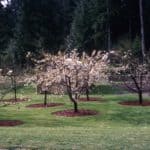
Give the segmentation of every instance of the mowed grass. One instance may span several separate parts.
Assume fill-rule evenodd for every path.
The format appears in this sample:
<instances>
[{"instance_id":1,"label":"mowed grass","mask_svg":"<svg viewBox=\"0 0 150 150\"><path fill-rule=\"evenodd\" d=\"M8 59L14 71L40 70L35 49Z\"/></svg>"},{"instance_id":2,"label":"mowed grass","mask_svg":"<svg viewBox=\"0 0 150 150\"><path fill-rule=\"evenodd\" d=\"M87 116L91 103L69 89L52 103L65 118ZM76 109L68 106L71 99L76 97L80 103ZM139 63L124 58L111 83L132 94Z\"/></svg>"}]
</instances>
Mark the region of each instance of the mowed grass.
<instances>
[{"instance_id":1,"label":"mowed grass","mask_svg":"<svg viewBox=\"0 0 150 150\"><path fill-rule=\"evenodd\" d=\"M95 110L99 112L99 114L95 116L79 117L60 117L50 114L53 112L66 109L72 109L72 104L69 100L67 96L56 96L52 95L47 98L49 98L49 102L64 103L64 106L53 107L44 109L41 108L35 109L26 108L27 105L35 103L43 103L43 95L36 94L36 90L31 87L20 88L18 91L19 93L18 97L26 97L30 98L30 101L16 104L17 105L0 105L0 120L22 120L25 124L15 127L0 127L0 149L4 148L11 149L52 149L58 149L71 150L69 149L102 150L110 150L150 150L150 107L144 107L122 106L117 103L121 101L132 100L136 100L137 96L134 94L117 94L117 89L105 85L105 86L98 87L97 91L94 89L92 97L99 97L105 101L101 102L79 102L79 109L86 109ZM8 98L12 97L12 93L10 93L4 98ZM145 100L150 100L149 97L145 97Z\"/></svg>"}]
</instances>

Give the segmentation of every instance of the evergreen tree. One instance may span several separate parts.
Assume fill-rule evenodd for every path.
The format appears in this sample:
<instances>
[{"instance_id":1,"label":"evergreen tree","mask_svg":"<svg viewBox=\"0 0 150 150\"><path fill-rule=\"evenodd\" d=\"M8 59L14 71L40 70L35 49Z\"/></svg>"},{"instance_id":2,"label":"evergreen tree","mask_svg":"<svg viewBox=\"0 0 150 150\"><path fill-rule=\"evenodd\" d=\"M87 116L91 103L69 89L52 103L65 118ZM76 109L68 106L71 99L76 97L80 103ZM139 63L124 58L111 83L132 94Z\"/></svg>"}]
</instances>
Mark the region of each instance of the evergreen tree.
<instances>
[{"instance_id":1,"label":"evergreen tree","mask_svg":"<svg viewBox=\"0 0 150 150\"><path fill-rule=\"evenodd\" d=\"M0 67L3 63L4 65L5 57L7 53L6 49L10 39L12 36L13 35L12 30L13 26L11 21L12 17L12 12L9 7L4 7L0 1Z\"/></svg>"},{"instance_id":2,"label":"evergreen tree","mask_svg":"<svg viewBox=\"0 0 150 150\"><path fill-rule=\"evenodd\" d=\"M72 36L74 40L74 47L78 48L89 49L105 49L107 48L108 26L108 21L111 16L111 12L108 14L110 15L108 18L107 5L107 1L103 0L82 0L79 4L75 12L74 19L72 25L72 27L70 33Z\"/></svg>"},{"instance_id":3,"label":"evergreen tree","mask_svg":"<svg viewBox=\"0 0 150 150\"><path fill-rule=\"evenodd\" d=\"M65 49L70 50L74 48L77 48L82 51L83 49L90 53L91 49L104 49L106 50L118 48L120 44L124 42L125 47L131 48L135 47L134 44L141 35L140 28L141 27L139 14L140 10L139 3L135 0L75 0L29 0L8 0L9 3L5 6L0 3L0 55L1 59L0 60L1 64L11 64L11 62L18 65L25 66L26 62L25 56L28 50L38 55L42 51L46 51L54 53L60 49L63 50ZM145 42L145 54L150 46L150 28L149 30L150 22L149 12L150 8L150 0L143 0L142 7L144 12L142 13ZM138 49L137 52L140 57L141 51L140 53ZM137 44L141 47L140 43Z\"/></svg>"}]
</instances>

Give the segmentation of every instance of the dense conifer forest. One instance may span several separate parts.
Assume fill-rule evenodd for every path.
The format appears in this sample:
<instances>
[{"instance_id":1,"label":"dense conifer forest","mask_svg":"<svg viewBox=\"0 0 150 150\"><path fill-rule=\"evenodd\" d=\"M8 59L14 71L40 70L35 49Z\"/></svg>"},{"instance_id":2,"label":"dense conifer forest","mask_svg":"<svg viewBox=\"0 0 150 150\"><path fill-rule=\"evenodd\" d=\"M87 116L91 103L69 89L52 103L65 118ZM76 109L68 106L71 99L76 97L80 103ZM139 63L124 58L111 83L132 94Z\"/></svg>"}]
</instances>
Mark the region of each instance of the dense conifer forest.
<instances>
[{"instance_id":1,"label":"dense conifer forest","mask_svg":"<svg viewBox=\"0 0 150 150\"><path fill-rule=\"evenodd\" d=\"M149 51L150 43L150 19L149 15L150 11L150 0L0 0L0 66L3 67L15 64L21 66L26 66L27 61L25 56L29 50L36 55L44 51L54 53L60 50L64 50L69 51L76 48L80 51L85 51L89 54L93 49L102 50L121 49L125 50L132 49L135 55L140 55Z\"/></svg>"}]
</instances>

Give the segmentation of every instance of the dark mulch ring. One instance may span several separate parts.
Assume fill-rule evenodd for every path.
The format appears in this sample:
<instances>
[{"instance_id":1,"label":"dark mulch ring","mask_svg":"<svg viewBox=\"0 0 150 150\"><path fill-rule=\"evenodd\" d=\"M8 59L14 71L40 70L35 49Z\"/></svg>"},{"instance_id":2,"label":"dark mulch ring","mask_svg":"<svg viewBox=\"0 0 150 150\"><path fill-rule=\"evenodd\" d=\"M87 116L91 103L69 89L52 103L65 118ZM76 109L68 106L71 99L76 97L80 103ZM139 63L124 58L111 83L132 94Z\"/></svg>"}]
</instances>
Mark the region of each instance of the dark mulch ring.
<instances>
[{"instance_id":1,"label":"dark mulch ring","mask_svg":"<svg viewBox=\"0 0 150 150\"><path fill-rule=\"evenodd\" d=\"M92 97L88 98L90 99L88 101L86 97L81 97L83 98L79 98L79 101L87 102L94 101L104 102L104 100L100 98Z\"/></svg>"},{"instance_id":2,"label":"dark mulch ring","mask_svg":"<svg viewBox=\"0 0 150 150\"><path fill-rule=\"evenodd\" d=\"M65 105L62 103L49 103L46 105L43 104L43 103L40 103L36 104L32 104L25 107L32 108L43 108L52 107Z\"/></svg>"},{"instance_id":3,"label":"dark mulch ring","mask_svg":"<svg viewBox=\"0 0 150 150\"><path fill-rule=\"evenodd\" d=\"M129 106L150 106L150 101L143 101L142 105L141 103L140 105L139 101L127 101L125 102L119 102L119 104Z\"/></svg>"},{"instance_id":4,"label":"dark mulch ring","mask_svg":"<svg viewBox=\"0 0 150 150\"><path fill-rule=\"evenodd\" d=\"M11 126L9 127L14 126L22 125L24 123L22 121L18 120L0 120L0 127L8 127Z\"/></svg>"},{"instance_id":5,"label":"dark mulch ring","mask_svg":"<svg viewBox=\"0 0 150 150\"><path fill-rule=\"evenodd\" d=\"M52 114L59 116L71 117L86 116L96 115L99 113L96 111L90 110L86 110L82 109L77 112L73 112L75 111L71 109L72 110L66 110L54 112Z\"/></svg>"}]
</instances>

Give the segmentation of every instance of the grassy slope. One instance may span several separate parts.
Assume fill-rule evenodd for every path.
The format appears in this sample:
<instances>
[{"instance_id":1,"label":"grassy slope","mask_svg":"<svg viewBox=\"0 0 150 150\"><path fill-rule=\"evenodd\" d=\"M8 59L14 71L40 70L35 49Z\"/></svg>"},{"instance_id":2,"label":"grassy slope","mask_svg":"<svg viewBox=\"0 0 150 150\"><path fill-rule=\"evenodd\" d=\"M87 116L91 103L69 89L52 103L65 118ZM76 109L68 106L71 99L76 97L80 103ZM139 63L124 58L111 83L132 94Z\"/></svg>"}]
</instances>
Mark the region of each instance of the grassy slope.
<instances>
[{"instance_id":1,"label":"grassy slope","mask_svg":"<svg viewBox=\"0 0 150 150\"><path fill-rule=\"evenodd\" d=\"M19 119L25 122L25 124L17 127L0 128L0 148L5 147L12 149L18 147L26 147L26 149L83 149L87 150L96 149L116 149L121 150L119 149L135 150L133 149L141 150L145 149L146 150L150 149L150 107L134 107L120 106L117 101L136 99L135 95L126 94L117 96L113 94L113 90L116 94L116 89L110 89L106 85L103 89L103 97L107 102L96 102L80 103L78 107L82 108L96 110L100 112L98 116L84 117L69 118L63 117L58 117L51 115L51 112L72 108L72 105L69 100L67 96L62 97L50 96L49 98L51 102L62 102L66 105L53 108L41 109L31 109L24 107L28 104L42 102L42 95L36 95L33 89L30 88L20 89L19 93L23 93L19 96L25 96L32 97L31 101L15 105L5 106L0 106L0 119Z\"/></svg>"}]
</instances>

